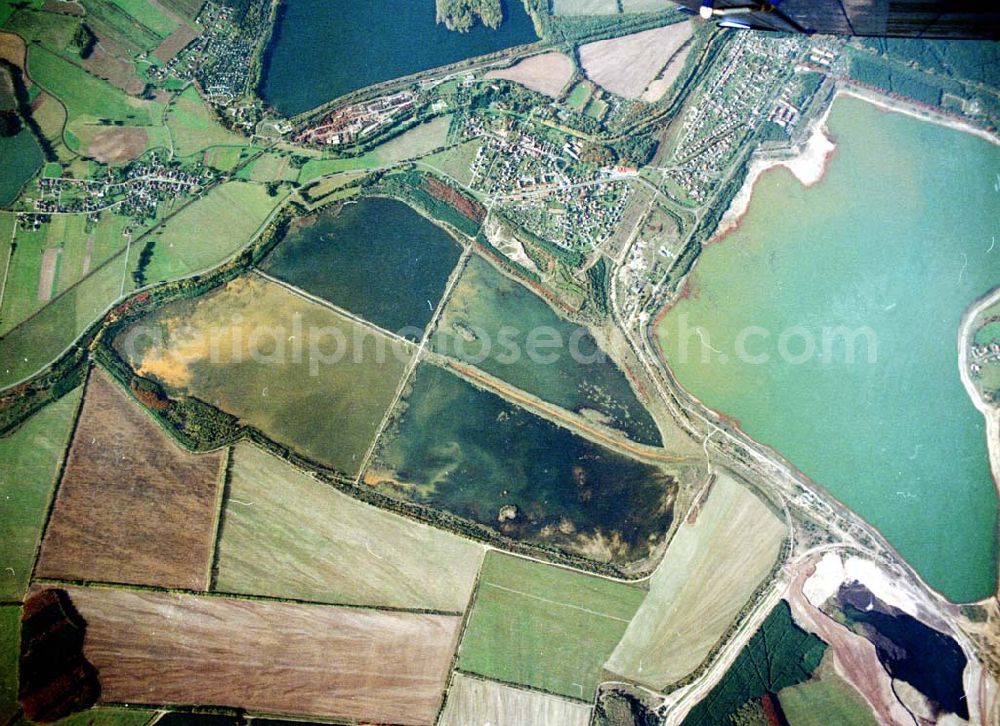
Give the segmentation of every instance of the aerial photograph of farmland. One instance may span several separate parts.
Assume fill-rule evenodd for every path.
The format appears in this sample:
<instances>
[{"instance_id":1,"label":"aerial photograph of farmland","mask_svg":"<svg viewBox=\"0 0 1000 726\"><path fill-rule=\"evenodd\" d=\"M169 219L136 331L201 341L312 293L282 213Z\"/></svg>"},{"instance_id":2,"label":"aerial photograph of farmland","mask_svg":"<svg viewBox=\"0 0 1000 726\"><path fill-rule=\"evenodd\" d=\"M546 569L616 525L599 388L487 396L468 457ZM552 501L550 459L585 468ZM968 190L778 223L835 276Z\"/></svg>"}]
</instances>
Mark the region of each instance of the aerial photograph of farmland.
<instances>
[{"instance_id":1,"label":"aerial photograph of farmland","mask_svg":"<svg viewBox=\"0 0 1000 726\"><path fill-rule=\"evenodd\" d=\"M940 0L0 0L0 726L960 726L1000 726L1000 7Z\"/></svg>"}]
</instances>

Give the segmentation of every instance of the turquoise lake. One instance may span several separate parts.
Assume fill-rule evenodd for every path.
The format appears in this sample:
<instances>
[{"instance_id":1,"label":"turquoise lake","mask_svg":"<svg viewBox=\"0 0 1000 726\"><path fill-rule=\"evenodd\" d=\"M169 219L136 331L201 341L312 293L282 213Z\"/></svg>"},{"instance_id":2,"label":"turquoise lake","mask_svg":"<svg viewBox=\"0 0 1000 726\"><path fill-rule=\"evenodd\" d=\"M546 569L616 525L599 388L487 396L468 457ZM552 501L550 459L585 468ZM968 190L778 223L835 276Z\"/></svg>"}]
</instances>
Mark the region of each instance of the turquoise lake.
<instances>
[{"instance_id":1,"label":"turquoise lake","mask_svg":"<svg viewBox=\"0 0 1000 726\"><path fill-rule=\"evenodd\" d=\"M345 94L370 85L538 40L533 23L520 0L503 0L504 22L495 30L478 24L466 33L450 31L436 23L435 3L430 0L286 0L281 5L276 25L265 56L260 91L264 100L286 115L296 115Z\"/></svg>"},{"instance_id":2,"label":"turquoise lake","mask_svg":"<svg viewBox=\"0 0 1000 726\"><path fill-rule=\"evenodd\" d=\"M822 181L806 189L783 167L762 175L740 227L704 251L689 282L688 293L664 317L656 332L679 382L710 407L736 419L751 437L771 447L875 526L932 586L954 601L980 599L995 591L997 578L997 495L988 464L984 422L960 383L956 340L961 316L970 303L1000 283L1000 189L1000 148L976 136L879 109L855 98L839 98L827 123L838 145ZM854 340L853 363L847 342L835 328L848 328Z\"/></svg>"}]
</instances>

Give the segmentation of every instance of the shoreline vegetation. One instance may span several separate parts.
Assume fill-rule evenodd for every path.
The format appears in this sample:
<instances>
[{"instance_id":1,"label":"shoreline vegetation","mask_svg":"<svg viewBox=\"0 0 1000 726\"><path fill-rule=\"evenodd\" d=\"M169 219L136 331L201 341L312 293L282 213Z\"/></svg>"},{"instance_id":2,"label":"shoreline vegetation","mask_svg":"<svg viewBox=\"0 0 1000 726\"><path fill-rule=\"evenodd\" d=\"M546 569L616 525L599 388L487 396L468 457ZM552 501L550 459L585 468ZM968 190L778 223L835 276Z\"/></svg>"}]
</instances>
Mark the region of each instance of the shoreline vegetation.
<instances>
[{"instance_id":1,"label":"shoreline vegetation","mask_svg":"<svg viewBox=\"0 0 1000 726\"><path fill-rule=\"evenodd\" d=\"M505 18L501 0L436 0L437 23L444 23L449 30L460 32L467 32L479 21L488 28L495 29L501 25ZM516 3L521 0L511 0Z\"/></svg>"},{"instance_id":2,"label":"shoreline vegetation","mask_svg":"<svg viewBox=\"0 0 1000 726\"><path fill-rule=\"evenodd\" d=\"M799 144L792 156L788 156L786 152L755 154L752 158L743 184L724 213L717 228L708 239L709 244L719 241L730 232L738 228L743 217L748 209L756 183L763 174L777 167L786 167L804 187L809 187L823 180L828 165L837 148L836 141L827 135L826 122L837 99L843 97L856 98L887 112L901 113L916 119L977 136L996 145L1000 145L1000 139L997 135L966 122L941 114L933 114L905 102L863 89L848 86L837 88L820 116L810 124L806 140Z\"/></svg>"}]
</instances>

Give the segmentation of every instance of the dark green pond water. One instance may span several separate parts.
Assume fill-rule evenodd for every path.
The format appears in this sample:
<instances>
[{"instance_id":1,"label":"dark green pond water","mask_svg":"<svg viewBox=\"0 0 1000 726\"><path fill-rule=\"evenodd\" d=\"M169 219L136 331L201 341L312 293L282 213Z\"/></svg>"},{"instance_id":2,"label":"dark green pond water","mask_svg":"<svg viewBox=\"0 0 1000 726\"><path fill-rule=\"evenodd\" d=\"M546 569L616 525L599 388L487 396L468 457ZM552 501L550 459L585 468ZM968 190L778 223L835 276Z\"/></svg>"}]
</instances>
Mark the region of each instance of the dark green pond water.
<instances>
[{"instance_id":1,"label":"dark green pond water","mask_svg":"<svg viewBox=\"0 0 1000 726\"><path fill-rule=\"evenodd\" d=\"M44 160L42 151L33 135L27 128L23 128L19 133L11 137L0 137L0 206L6 206L14 201L23 185L36 173Z\"/></svg>"},{"instance_id":2,"label":"dark green pond water","mask_svg":"<svg viewBox=\"0 0 1000 726\"><path fill-rule=\"evenodd\" d=\"M286 115L297 114L352 91L374 84L538 40L533 24L520 0L504 0L504 22L494 31L478 24L467 33L453 32L436 23L435 0L284 0L265 57L260 91L265 101Z\"/></svg>"},{"instance_id":3,"label":"dark green pond water","mask_svg":"<svg viewBox=\"0 0 1000 726\"><path fill-rule=\"evenodd\" d=\"M631 560L647 555L652 545L666 532L672 519L672 482L660 470L613 453L470 384L445 370L423 362L418 369L406 409L383 445L377 468L393 475L399 486L383 485L387 493L410 498L484 524L517 539L556 545L600 559ZM518 516L503 523L499 521L500 509L514 504Z\"/></svg>"},{"instance_id":4,"label":"dark green pond water","mask_svg":"<svg viewBox=\"0 0 1000 726\"><path fill-rule=\"evenodd\" d=\"M450 235L403 203L388 198L369 198L344 206L339 213L321 213L312 225L299 227L290 232L261 265L266 272L369 320L388 330L405 334L412 339L419 338L443 292L449 275L460 257L461 249Z\"/></svg>"},{"instance_id":5,"label":"dark green pond water","mask_svg":"<svg viewBox=\"0 0 1000 726\"><path fill-rule=\"evenodd\" d=\"M584 413L622 431L637 442L658 446L663 443L657 428L648 412L637 399L622 371L599 348L586 329L562 319L541 299L522 286L499 273L481 258L473 257L454 290L432 340L434 351L464 360L534 395L573 411ZM550 348L537 348L530 343L544 338L560 343Z\"/></svg>"}]
</instances>

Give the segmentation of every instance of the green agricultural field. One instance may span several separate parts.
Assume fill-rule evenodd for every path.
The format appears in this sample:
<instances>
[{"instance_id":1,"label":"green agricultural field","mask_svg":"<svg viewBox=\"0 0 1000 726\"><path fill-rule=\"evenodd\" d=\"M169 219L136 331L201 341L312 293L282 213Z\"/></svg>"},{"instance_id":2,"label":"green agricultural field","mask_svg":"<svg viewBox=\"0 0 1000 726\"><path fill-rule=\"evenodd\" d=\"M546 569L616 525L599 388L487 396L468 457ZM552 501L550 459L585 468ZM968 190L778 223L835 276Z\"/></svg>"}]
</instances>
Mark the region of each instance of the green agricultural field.
<instances>
[{"instance_id":1,"label":"green agricultural field","mask_svg":"<svg viewBox=\"0 0 1000 726\"><path fill-rule=\"evenodd\" d=\"M71 122L78 117L87 116L96 119L106 118L112 121L121 121L127 124L143 126L158 125L162 107L160 103L132 98L105 81L99 79L40 45L30 45L28 49L28 69L31 76L40 86L63 102L67 108Z\"/></svg>"},{"instance_id":2,"label":"green agricultural field","mask_svg":"<svg viewBox=\"0 0 1000 726\"><path fill-rule=\"evenodd\" d=\"M438 117L419 125L388 141L373 150L375 157L381 165L387 166L423 156L446 145L452 115Z\"/></svg>"},{"instance_id":3,"label":"green agricultural field","mask_svg":"<svg viewBox=\"0 0 1000 726\"><path fill-rule=\"evenodd\" d=\"M97 223L90 223L86 215L56 215L37 231L19 228L15 239L16 249L10 261L10 268L0 314L0 334L4 334L44 307L52 299L68 290L125 246L125 240L122 234L126 220L109 212L102 212Z\"/></svg>"},{"instance_id":4,"label":"green agricultural field","mask_svg":"<svg viewBox=\"0 0 1000 726\"><path fill-rule=\"evenodd\" d=\"M395 607L460 612L467 606L484 553L482 546L363 503L302 473L281 460L249 444L241 443L234 450L229 491L223 517L224 524L219 549L217 590L341 604Z\"/></svg>"},{"instance_id":5,"label":"green agricultural field","mask_svg":"<svg viewBox=\"0 0 1000 726\"><path fill-rule=\"evenodd\" d=\"M142 271L146 284L180 277L215 266L248 244L270 214L284 200L281 196L271 197L264 186L240 181L231 181L213 188L205 195L187 205L149 235L136 243L130 261L130 271L135 271L142 262L142 246L153 242L152 254Z\"/></svg>"},{"instance_id":6,"label":"green agricultural field","mask_svg":"<svg viewBox=\"0 0 1000 726\"><path fill-rule=\"evenodd\" d=\"M64 350L119 297L124 276L124 256L119 256L89 275L65 294L58 297L33 316L0 337L0 386L6 386L36 372L56 358Z\"/></svg>"},{"instance_id":7,"label":"green agricultural field","mask_svg":"<svg viewBox=\"0 0 1000 726\"><path fill-rule=\"evenodd\" d=\"M342 172L373 169L380 166L380 162L374 153L370 152L357 157L352 157L341 159L310 159L301 169L298 180L303 185L321 177Z\"/></svg>"},{"instance_id":8,"label":"green agricultural field","mask_svg":"<svg viewBox=\"0 0 1000 726\"><path fill-rule=\"evenodd\" d=\"M731 717L741 707L760 698L766 693L778 694L782 689L807 681L820 664L827 646L822 640L798 627L793 620L788 604L783 599L775 607L720 681L691 711L683 722L684 726L738 726Z\"/></svg>"},{"instance_id":9,"label":"green agricultural field","mask_svg":"<svg viewBox=\"0 0 1000 726\"><path fill-rule=\"evenodd\" d=\"M134 347L129 332L123 333L114 343L141 375L153 377L175 392L193 395L228 412L303 455L350 474L356 473L383 417L393 399L411 353L329 310L255 274L242 277L200 298L170 303L135 325L138 332Z\"/></svg>"},{"instance_id":10,"label":"green agricultural field","mask_svg":"<svg viewBox=\"0 0 1000 726\"><path fill-rule=\"evenodd\" d=\"M0 575L0 600L11 601L22 599L26 591L49 505L81 397L82 388L78 388L36 413L10 435L0 439L0 461L4 462L0 474L0 559L5 569Z\"/></svg>"},{"instance_id":11,"label":"green agricultural field","mask_svg":"<svg viewBox=\"0 0 1000 726\"><path fill-rule=\"evenodd\" d=\"M583 112L592 95L593 88L589 83L581 82L575 85L567 97L565 103L571 108L579 112Z\"/></svg>"},{"instance_id":12,"label":"green agricultural field","mask_svg":"<svg viewBox=\"0 0 1000 726\"><path fill-rule=\"evenodd\" d=\"M459 652L458 669L510 683L526 685L549 692L588 701L592 700L601 677L602 664L622 635L646 594L640 588L490 551L485 560L473 608Z\"/></svg>"},{"instance_id":13,"label":"green agricultural field","mask_svg":"<svg viewBox=\"0 0 1000 726\"><path fill-rule=\"evenodd\" d=\"M216 146L208 149L204 152L203 163L206 165L221 171L229 171L235 167L239 162L246 147L226 146Z\"/></svg>"},{"instance_id":14,"label":"green agricultural field","mask_svg":"<svg viewBox=\"0 0 1000 726\"><path fill-rule=\"evenodd\" d=\"M421 160L421 166L430 167L464 185L468 186L473 181L471 167L479 150L483 144L482 140L476 139L452 147L446 150L427 156Z\"/></svg>"},{"instance_id":15,"label":"green agricultural field","mask_svg":"<svg viewBox=\"0 0 1000 726\"><path fill-rule=\"evenodd\" d=\"M208 104L202 99L194 86L188 86L181 94L173 99L168 106L166 116L166 123L173 139L175 153L181 157L186 157L216 146L230 146L242 148L248 146L248 140L228 130L217 120Z\"/></svg>"},{"instance_id":16,"label":"green agricultural field","mask_svg":"<svg viewBox=\"0 0 1000 726\"><path fill-rule=\"evenodd\" d=\"M179 26L179 22L174 18L165 12L163 8L148 0L110 0L117 6L143 26L162 38L166 37Z\"/></svg>"},{"instance_id":17,"label":"green agricultural field","mask_svg":"<svg viewBox=\"0 0 1000 726\"><path fill-rule=\"evenodd\" d=\"M53 49L63 49L70 46L75 32L79 24L79 19L68 15L38 11L33 9L25 9L13 14L11 18L4 26L4 30L16 33L22 37L28 44L39 43ZM14 3L2 3L3 6L10 7Z\"/></svg>"},{"instance_id":18,"label":"green agricultural field","mask_svg":"<svg viewBox=\"0 0 1000 726\"><path fill-rule=\"evenodd\" d=\"M828 726L832 724L839 726L875 726L877 721L870 707L861 695L835 672L832 657L832 651L827 651L812 680L780 690L778 698L790 726Z\"/></svg>"},{"instance_id":19,"label":"green agricultural field","mask_svg":"<svg viewBox=\"0 0 1000 726\"><path fill-rule=\"evenodd\" d=\"M261 183L279 181L294 181L298 178L299 170L291 165L290 155L285 155L274 153L264 153L250 164L240 170L237 174L237 178Z\"/></svg>"},{"instance_id":20,"label":"green agricultural field","mask_svg":"<svg viewBox=\"0 0 1000 726\"><path fill-rule=\"evenodd\" d=\"M726 474L720 474L693 525L688 518L680 527L650 581L650 593L606 665L608 670L659 690L687 675L700 665L727 630L775 563L787 533L786 525L757 497Z\"/></svg>"},{"instance_id":21,"label":"green agricultural field","mask_svg":"<svg viewBox=\"0 0 1000 726\"><path fill-rule=\"evenodd\" d=\"M20 607L15 605L2 605L0 609L0 722L7 723L15 717L19 710L19 706L17 698L18 684L18 661L20 634Z\"/></svg>"}]
</instances>

